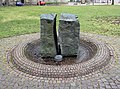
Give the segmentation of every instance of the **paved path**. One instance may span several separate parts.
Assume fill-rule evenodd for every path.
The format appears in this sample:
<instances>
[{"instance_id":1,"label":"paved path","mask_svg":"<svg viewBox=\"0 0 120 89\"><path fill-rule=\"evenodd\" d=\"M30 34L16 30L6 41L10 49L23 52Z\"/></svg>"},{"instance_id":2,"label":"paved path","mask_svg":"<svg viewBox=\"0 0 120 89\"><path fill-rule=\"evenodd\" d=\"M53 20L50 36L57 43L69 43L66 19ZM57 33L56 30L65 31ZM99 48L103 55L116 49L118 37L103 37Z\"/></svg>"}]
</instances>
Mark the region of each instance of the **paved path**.
<instances>
[{"instance_id":1,"label":"paved path","mask_svg":"<svg viewBox=\"0 0 120 89\"><path fill-rule=\"evenodd\" d=\"M32 37L39 37L39 34L37 33L29 35L23 35L15 37L0 39L0 89L120 89L120 37L111 37L103 36L99 35L82 33L84 35L86 35L90 37L106 43L107 44L109 44L114 47L114 48L116 52L117 57L115 60L116 62L112 64L113 65L107 67L107 65L104 69L96 71L95 72L85 76L79 77L81 76L75 77L72 80L72 81L68 79L61 79L65 82L61 83L53 78L48 78L48 81L44 81L42 77L38 78L34 76L29 75L21 72L15 69L10 68L7 62L7 56L6 58L7 53L11 48L19 43L24 42L27 40L32 39ZM51 81L54 80L56 81Z\"/></svg>"}]
</instances>

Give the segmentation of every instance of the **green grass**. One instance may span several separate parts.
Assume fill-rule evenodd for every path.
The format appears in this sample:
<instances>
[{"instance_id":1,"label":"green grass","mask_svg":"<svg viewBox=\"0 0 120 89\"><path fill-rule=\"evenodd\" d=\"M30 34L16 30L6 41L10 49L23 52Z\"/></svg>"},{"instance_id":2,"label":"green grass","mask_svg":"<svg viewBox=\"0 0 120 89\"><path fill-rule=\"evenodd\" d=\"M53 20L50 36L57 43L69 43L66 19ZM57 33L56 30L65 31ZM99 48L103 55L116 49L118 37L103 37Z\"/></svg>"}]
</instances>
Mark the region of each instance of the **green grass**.
<instances>
[{"instance_id":1,"label":"green grass","mask_svg":"<svg viewBox=\"0 0 120 89\"><path fill-rule=\"evenodd\" d=\"M76 7L72 6L25 6L21 7L0 7L0 38L8 37L13 36L24 34L35 33L35 32L39 32L40 26L39 27L40 21L40 14L52 13L56 13L58 14L57 21L57 27L58 25L60 13L71 13L76 14L79 18L79 19L81 26L81 31L83 32L99 34L108 35L113 35L120 36L120 24L112 24L111 25L112 21L116 20L115 18L117 17L120 21L120 6L74 6ZM105 19L110 19L108 18L112 19L113 20L109 21Z\"/></svg>"}]
</instances>

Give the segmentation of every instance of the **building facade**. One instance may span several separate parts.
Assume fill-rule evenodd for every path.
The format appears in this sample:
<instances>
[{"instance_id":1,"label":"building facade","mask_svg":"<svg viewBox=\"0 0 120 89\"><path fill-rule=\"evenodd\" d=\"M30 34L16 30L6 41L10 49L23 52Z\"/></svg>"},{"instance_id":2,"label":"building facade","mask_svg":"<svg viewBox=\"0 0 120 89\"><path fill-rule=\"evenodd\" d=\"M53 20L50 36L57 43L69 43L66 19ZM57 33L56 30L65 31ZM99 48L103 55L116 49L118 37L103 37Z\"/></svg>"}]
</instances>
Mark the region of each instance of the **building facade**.
<instances>
[{"instance_id":1,"label":"building facade","mask_svg":"<svg viewBox=\"0 0 120 89\"><path fill-rule=\"evenodd\" d=\"M27 5L35 5L38 4L36 3L40 1L49 2L81 2L82 3L84 1L84 3L83 4L89 2L93 2L94 1L94 3L111 3L112 1L112 0L0 0L0 5L1 7L2 3L7 3L9 5L15 5L16 3L16 1L19 1ZM120 0L114 0L114 3L120 3Z\"/></svg>"}]
</instances>

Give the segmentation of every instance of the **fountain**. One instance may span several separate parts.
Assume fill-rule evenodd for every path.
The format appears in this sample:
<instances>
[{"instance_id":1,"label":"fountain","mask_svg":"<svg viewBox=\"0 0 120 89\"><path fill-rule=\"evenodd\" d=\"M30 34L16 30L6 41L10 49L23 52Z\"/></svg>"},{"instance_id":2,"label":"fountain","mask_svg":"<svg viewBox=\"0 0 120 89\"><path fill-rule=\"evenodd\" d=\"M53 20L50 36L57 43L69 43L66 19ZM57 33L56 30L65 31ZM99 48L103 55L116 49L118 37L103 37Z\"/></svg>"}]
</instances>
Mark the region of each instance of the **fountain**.
<instances>
[{"instance_id":1,"label":"fountain","mask_svg":"<svg viewBox=\"0 0 120 89\"><path fill-rule=\"evenodd\" d=\"M56 19L57 15L55 14L42 14L40 19L41 21L40 39L38 38L31 38L31 40L29 40L23 43L21 43L14 47L9 53L8 58L11 65L20 71L21 71L30 75L39 77L48 78L71 78L86 75L101 69L106 66L111 62L114 57L114 53L112 48L108 45L100 42L95 39L90 38L86 36L80 35L80 26L77 15L72 14L62 13L60 17L59 24L59 28L57 32L56 27Z\"/></svg>"}]
</instances>

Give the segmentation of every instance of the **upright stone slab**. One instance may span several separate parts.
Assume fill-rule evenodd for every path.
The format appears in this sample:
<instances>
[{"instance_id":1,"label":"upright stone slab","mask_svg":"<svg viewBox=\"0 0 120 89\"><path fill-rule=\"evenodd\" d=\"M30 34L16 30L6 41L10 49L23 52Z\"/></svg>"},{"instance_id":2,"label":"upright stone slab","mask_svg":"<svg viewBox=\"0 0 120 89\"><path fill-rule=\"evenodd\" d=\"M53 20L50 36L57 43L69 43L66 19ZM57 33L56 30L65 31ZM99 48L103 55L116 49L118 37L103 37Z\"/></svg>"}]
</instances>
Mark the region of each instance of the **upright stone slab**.
<instances>
[{"instance_id":1,"label":"upright stone slab","mask_svg":"<svg viewBox=\"0 0 120 89\"><path fill-rule=\"evenodd\" d=\"M56 55L56 51L55 40L54 41L55 36L54 33L56 29L56 14L43 14L40 16L41 24L40 39L40 48L41 46L40 51L41 57L54 57Z\"/></svg>"},{"instance_id":2,"label":"upright stone slab","mask_svg":"<svg viewBox=\"0 0 120 89\"><path fill-rule=\"evenodd\" d=\"M59 35L59 40L61 48L61 52L63 56L72 56L77 55L80 41L80 36L79 38L80 34L80 26L77 16L73 14L62 13L59 21L59 31L58 29Z\"/></svg>"}]
</instances>

